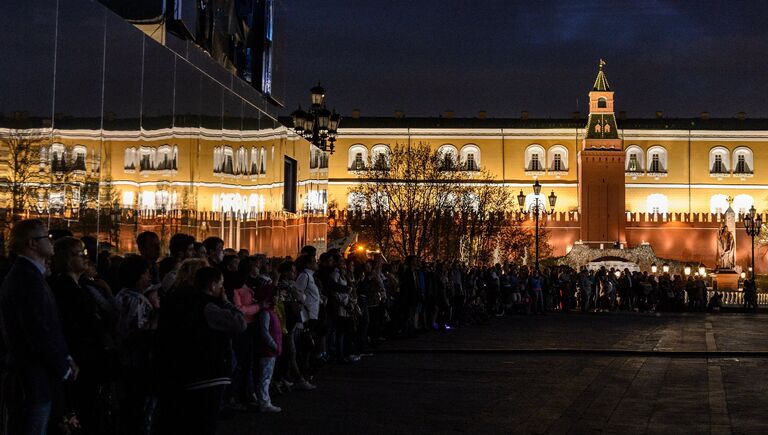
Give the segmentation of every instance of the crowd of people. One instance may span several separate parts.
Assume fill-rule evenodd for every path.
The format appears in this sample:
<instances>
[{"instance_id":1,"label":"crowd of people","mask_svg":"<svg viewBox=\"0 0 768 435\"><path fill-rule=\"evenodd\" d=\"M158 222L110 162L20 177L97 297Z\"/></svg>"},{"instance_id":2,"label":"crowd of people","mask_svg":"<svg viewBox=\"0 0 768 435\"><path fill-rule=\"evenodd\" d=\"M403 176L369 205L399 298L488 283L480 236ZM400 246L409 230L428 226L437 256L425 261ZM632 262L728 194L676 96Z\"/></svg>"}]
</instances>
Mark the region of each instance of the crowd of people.
<instances>
[{"instance_id":1,"label":"crowd of people","mask_svg":"<svg viewBox=\"0 0 768 435\"><path fill-rule=\"evenodd\" d=\"M271 258L226 248L222 239L212 236L200 242L188 234L175 234L165 248L155 232L142 232L136 239L139 254L116 255L100 247L92 237L75 238L68 231L50 230L39 220L24 220L13 225L10 241L11 255L1 267L0 318L3 363L0 399L7 434L79 433L84 434L215 434L218 421L237 412L281 412L272 397L317 389L317 375L326 364L355 364L384 341L487 322L491 317L514 313L543 314L552 311L582 311L715 309L717 296L708 301L704 282L697 278L609 270L579 271L563 266L538 269L508 264L474 268L457 261L427 263L414 256L388 263L381 257L343 257L337 249L318 254L313 246L305 246L295 257Z\"/></svg>"}]
</instances>

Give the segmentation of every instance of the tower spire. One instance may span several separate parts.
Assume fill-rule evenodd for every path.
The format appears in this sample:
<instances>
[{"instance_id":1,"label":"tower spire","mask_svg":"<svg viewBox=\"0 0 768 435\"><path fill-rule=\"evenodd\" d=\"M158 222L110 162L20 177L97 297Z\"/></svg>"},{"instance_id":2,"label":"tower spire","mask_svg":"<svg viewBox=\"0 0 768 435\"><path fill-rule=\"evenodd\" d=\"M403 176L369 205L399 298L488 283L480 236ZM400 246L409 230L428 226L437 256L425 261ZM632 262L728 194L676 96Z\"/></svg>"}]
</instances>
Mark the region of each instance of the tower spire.
<instances>
[{"instance_id":1,"label":"tower spire","mask_svg":"<svg viewBox=\"0 0 768 435\"><path fill-rule=\"evenodd\" d=\"M603 69L606 63L602 58L599 61L599 70L593 87L593 91L609 91L611 90Z\"/></svg>"}]
</instances>

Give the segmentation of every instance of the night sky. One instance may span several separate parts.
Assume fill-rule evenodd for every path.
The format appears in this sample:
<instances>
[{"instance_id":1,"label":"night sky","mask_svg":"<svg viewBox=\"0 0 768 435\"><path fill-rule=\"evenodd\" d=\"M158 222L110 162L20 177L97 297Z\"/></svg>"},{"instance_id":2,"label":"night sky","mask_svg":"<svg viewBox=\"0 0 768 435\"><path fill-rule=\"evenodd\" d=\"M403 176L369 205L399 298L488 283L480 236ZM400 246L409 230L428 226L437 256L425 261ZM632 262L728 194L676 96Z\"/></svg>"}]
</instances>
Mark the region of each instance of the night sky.
<instances>
[{"instance_id":1,"label":"night sky","mask_svg":"<svg viewBox=\"0 0 768 435\"><path fill-rule=\"evenodd\" d=\"M345 114L358 107L364 116L390 116L399 108L408 116L435 116L450 108L459 116L474 117L479 110L487 110L489 117L519 117L522 110L529 110L531 118L568 118L575 109L587 113L587 94L594 82L599 58L607 60L606 74L616 95L616 111L626 111L628 117L649 118L660 109L669 117L698 116L701 111L709 111L713 117L735 117L737 112L746 111L749 117L768 117L768 1L584 1L328 0L285 0L283 71L287 74L285 114L309 101L309 88L320 79L326 88L328 104Z\"/></svg>"}]
</instances>

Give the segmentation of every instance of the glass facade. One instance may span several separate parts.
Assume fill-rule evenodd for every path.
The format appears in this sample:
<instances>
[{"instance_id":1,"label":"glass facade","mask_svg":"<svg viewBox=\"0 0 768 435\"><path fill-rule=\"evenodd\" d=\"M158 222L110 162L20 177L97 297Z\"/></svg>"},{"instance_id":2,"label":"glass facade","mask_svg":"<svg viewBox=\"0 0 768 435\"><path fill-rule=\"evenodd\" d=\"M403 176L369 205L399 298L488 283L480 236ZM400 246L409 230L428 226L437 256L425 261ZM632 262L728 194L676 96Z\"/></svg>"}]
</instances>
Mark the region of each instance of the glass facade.
<instances>
[{"instance_id":1,"label":"glass facade","mask_svg":"<svg viewBox=\"0 0 768 435\"><path fill-rule=\"evenodd\" d=\"M77 235L91 235L123 252L134 250L135 235L144 230L155 231L165 240L178 231L199 237L222 236L227 245L275 255L294 255L302 244L324 243L325 223L320 217L284 212L284 157L301 162L310 161L310 144L280 125L266 98L187 41L161 45L99 3L82 0L9 0L0 5L0 34L5 42L0 52L5 60L0 88L0 220L6 233L15 220L37 216L54 228L67 228ZM294 182L298 210L306 199L316 202L317 192L327 190L327 179L299 164ZM230 148L235 169L223 173L214 172L214 151Z\"/></svg>"}]
</instances>

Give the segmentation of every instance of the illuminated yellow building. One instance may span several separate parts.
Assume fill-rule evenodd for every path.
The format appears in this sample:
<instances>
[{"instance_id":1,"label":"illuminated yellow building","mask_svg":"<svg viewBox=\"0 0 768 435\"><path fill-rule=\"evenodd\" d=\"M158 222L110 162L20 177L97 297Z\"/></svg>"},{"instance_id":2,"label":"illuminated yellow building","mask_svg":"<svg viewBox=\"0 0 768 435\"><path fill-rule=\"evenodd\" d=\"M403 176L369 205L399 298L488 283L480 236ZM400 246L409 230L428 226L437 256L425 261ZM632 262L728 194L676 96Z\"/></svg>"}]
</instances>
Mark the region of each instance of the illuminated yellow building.
<instances>
[{"instance_id":1,"label":"illuminated yellow building","mask_svg":"<svg viewBox=\"0 0 768 435\"><path fill-rule=\"evenodd\" d=\"M5 38L4 57L15 60L6 80L0 81L0 222L5 224L0 240L17 219L28 217L44 219L50 228L67 228L77 235L88 235L117 246L118 251L135 251L135 236L142 231L156 231L166 243L172 233L186 232L201 240L212 235L223 238L226 246L279 256L296 254L304 244L325 245L326 170L320 168L322 152L278 122L279 96L272 92L286 75L276 74L272 61L273 19L283 9L271 7L276 2L263 2L246 17L264 23L261 29L217 27L216 38L223 40L248 40L234 51L222 46L199 46L196 39L178 30L188 23L194 30L197 7L185 8L183 17L159 18L177 31L156 37L167 28L142 26L146 34L99 2L42 0L34 3L13 0L11 20L0 31ZM119 10L131 16L130 2L121 2L129 8Z\"/></svg>"},{"instance_id":2,"label":"illuminated yellow building","mask_svg":"<svg viewBox=\"0 0 768 435\"><path fill-rule=\"evenodd\" d=\"M475 118L456 119L448 113L436 118L378 117L346 117L341 126L335 152L329 162L329 200L336 200L342 209L347 205L349 188L358 182L355 168L375 160L378 153L385 153L396 144L427 142L435 149L452 154L463 166L472 161L476 166L486 168L515 195L521 188L528 194L533 180L538 178L543 186L542 196L553 188L558 196L556 211L579 211L577 155L585 135L586 119L575 114L574 119L530 119L525 112L519 119L502 119L486 118L483 113ZM650 213L723 213L728 207L727 197L733 197L733 208L737 213L746 211L753 205L763 211L768 205L768 172L762 172L758 163L768 161L768 120L747 118L742 114L735 118L713 119L705 113L699 118L669 119L658 113L656 119L626 119L620 111L617 118L619 136L625 153L626 211Z\"/></svg>"}]
</instances>

